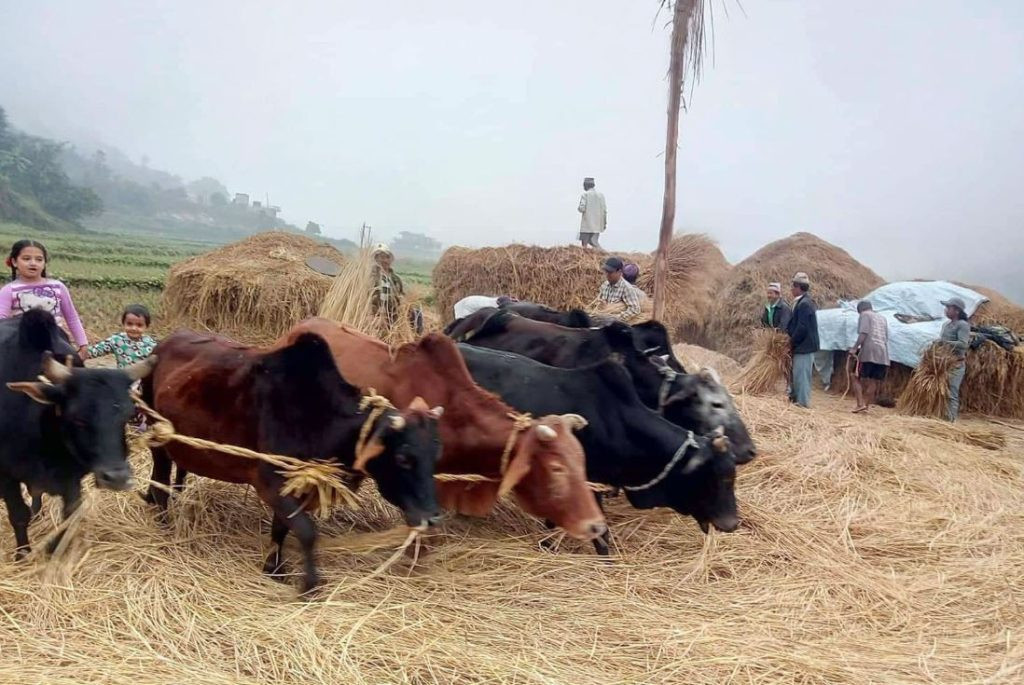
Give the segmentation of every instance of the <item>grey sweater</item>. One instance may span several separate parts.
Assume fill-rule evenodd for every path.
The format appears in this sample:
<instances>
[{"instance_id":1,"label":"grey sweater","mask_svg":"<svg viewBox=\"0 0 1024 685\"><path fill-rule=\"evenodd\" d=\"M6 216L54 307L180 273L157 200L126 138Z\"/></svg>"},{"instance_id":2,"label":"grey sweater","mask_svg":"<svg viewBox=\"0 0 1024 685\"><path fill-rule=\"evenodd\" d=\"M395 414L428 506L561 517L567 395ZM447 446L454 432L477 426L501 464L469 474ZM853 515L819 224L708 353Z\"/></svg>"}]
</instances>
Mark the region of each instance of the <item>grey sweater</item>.
<instances>
[{"instance_id":1,"label":"grey sweater","mask_svg":"<svg viewBox=\"0 0 1024 685\"><path fill-rule=\"evenodd\" d=\"M970 326L968 322L963 320L948 320L942 327L940 335L940 341L949 344L958 358L964 359L968 348L970 337Z\"/></svg>"}]
</instances>

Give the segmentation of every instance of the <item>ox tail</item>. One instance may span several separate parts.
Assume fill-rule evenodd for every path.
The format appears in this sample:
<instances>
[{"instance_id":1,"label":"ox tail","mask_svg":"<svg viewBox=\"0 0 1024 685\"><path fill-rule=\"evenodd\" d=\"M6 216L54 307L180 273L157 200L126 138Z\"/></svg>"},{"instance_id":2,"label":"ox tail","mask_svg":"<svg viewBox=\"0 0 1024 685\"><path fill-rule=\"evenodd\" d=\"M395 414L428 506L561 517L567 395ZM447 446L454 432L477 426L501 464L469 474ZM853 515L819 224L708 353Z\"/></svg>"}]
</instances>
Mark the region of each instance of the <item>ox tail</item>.
<instances>
[{"instance_id":1,"label":"ox tail","mask_svg":"<svg viewBox=\"0 0 1024 685\"><path fill-rule=\"evenodd\" d=\"M567 312L565 320L565 326L573 328L590 328L592 325L591 319L588 313L581 309L572 309Z\"/></svg>"}]
</instances>

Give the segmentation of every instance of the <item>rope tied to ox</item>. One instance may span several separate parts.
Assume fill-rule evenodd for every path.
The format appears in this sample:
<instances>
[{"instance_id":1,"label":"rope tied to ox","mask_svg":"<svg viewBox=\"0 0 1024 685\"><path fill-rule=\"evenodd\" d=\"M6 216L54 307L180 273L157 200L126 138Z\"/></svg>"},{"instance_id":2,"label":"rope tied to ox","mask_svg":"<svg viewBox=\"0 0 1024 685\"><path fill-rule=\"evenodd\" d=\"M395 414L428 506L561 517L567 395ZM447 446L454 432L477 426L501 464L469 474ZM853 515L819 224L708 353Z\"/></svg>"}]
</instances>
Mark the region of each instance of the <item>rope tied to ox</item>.
<instances>
[{"instance_id":1,"label":"rope tied to ox","mask_svg":"<svg viewBox=\"0 0 1024 685\"><path fill-rule=\"evenodd\" d=\"M195 449L214 451L241 458L263 461L276 467L285 481L280 491L282 495L304 498L308 505L312 505L317 516L326 517L334 505L339 502L351 508L359 508L359 503L353 492L362 478L363 474L336 463L319 460L303 460L284 455L262 453L242 447L219 443L178 433L171 422L148 405L138 394L134 392L133 399L138 408L153 421L146 430L134 439L151 447L162 447L174 441Z\"/></svg>"}]
</instances>

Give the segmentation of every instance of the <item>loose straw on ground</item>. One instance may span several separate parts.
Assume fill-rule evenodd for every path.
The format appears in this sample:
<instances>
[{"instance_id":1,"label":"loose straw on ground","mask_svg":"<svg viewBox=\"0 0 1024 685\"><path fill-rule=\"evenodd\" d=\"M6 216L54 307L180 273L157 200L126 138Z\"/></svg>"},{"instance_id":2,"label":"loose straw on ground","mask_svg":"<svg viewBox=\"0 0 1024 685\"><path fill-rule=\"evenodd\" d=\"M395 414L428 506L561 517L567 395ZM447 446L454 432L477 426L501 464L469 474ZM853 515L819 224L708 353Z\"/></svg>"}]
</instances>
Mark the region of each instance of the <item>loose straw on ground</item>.
<instances>
[{"instance_id":1,"label":"loose straw on ground","mask_svg":"<svg viewBox=\"0 0 1024 685\"><path fill-rule=\"evenodd\" d=\"M360 510L339 509L318 525L325 537L317 555L325 583L320 599L297 603L294 587L261 576L270 519L261 502L240 486L196 478L176 501L163 525L134 493L96 492L64 556L52 562L0 563L0 645L0 682L221 685L225 683L499 683L782 683L860 685L867 683L1014 683L1024 678L1024 525L1021 434L1007 430L1005 447L991 450L962 440L951 431L1003 431L998 425L969 419L956 426L882 411L867 417L850 415L848 403L816 393L814 407L795 416L786 400L739 395L736 400L759 445L758 459L740 469L736 485L742 524L737 533L703 536L693 521L664 510L636 511L623 499L605 503L620 559L600 562L588 544L565 538L556 554L537 548L546 530L516 507L504 505L489 519L448 518L440 538L414 567L408 552L363 585L352 587L394 555L390 544L355 554L344 543L402 524L399 514L377 497L371 482L359 490ZM32 524L33 541L42 541L53 528L60 501L47 497L42 518ZM0 527L0 550L10 556L15 543L7 523ZM148 458L134 457L136 472L149 470ZM396 545L408 538L408 529L391 534ZM298 568L298 553L290 543L288 556Z\"/></svg>"}]
</instances>

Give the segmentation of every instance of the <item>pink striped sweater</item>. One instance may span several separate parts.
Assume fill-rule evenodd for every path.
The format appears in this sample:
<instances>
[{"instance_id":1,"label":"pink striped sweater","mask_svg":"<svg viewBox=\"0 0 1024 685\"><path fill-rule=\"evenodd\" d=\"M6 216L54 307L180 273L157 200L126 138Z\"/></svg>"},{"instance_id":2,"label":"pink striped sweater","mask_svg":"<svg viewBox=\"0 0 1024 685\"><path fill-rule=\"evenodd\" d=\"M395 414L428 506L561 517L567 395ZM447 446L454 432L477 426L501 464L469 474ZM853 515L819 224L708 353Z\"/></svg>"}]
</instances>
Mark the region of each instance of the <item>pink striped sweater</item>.
<instances>
[{"instance_id":1,"label":"pink striped sweater","mask_svg":"<svg viewBox=\"0 0 1024 685\"><path fill-rule=\"evenodd\" d=\"M66 286L59 281L52 279L45 279L27 284L19 279L11 282L0 288L0 319L17 316L31 309L43 309L52 313L58 323L66 326L77 346L81 347L88 343L85 332Z\"/></svg>"}]
</instances>

